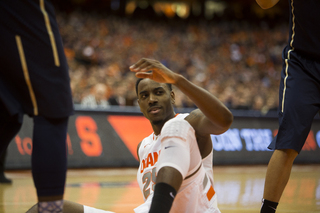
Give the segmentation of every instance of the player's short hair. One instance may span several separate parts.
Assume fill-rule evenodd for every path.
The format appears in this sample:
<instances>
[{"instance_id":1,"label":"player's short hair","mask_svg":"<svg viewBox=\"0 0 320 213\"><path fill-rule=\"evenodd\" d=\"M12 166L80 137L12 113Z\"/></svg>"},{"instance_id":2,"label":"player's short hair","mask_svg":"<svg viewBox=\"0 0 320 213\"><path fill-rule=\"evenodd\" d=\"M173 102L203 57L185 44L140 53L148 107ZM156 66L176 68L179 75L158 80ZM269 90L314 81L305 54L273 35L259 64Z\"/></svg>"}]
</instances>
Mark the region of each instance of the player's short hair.
<instances>
[{"instance_id":1,"label":"player's short hair","mask_svg":"<svg viewBox=\"0 0 320 213\"><path fill-rule=\"evenodd\" d=\"M138 78L138 81L137 79L135 87L136 89L136 93L138 97L138 87L139 83L145 78ZM171 92L172 90L172 84L166 83L166 84L168 87Z\"/></svg>"}]
</instances>

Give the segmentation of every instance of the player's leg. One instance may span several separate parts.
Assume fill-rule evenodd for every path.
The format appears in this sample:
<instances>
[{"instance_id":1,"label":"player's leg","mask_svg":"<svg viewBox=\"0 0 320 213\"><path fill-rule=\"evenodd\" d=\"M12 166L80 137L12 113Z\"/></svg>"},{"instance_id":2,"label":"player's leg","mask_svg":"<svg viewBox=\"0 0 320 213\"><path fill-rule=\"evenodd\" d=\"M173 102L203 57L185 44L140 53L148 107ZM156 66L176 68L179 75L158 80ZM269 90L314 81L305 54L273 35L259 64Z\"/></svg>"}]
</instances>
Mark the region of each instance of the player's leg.
<instances>
[{"instance_id":1,"label":"player's leg","mask_svg":"<svg viewBox=\"0 0 320 213\"><path fill-rule=\"evenodd\" d=\"M62 212L63 204L63 196L66 177L67 163L66 140L68 117L56 119L41 117L43 116L35 116L34 119L33 144L32 161L32 173L35 186L37 190L39 212L44 212L48 211L57 212Z\"/></svg>"},{"instance_id":2,"label":"player's leg","mask_svg":"<svg viewBox=\"0 0 320 213\"><path fill-rule=\"evenodd\" d=\"M12 182L12 180L8 179L5 175L4 170L5 172L5 166L7 151L3 152L0 156L0 183L11 184Z\"/></svg>"},{"instance_id":3,"label":"player's leg","mask_svg":"<svg viewBox=\"0 0 320 213\"><path fill-rule=\"evenodd\" d=\"M63 212L66 213L87 213L85 212L84 211L84 206L80 204L71 201L65 200L64 201ZM25 213L38 213L38 204L37 204L33 206Z\"/></svg>"},{"instance_id":4,"label":"player's leg","mask_svg":"<svg viewBox=\"0 0 320 213\"><path fill-rule=\"evenodd\" d=\"M298 154L298 152L294 150L290 149L284 149L282 150L275 150L269 162L266 175L264 190L263 198L266 199L262 202L264 202L263 208L261 209L261 213L267 212L270 208L275 210L283 192L286 186L290 176L293 163L294 160Z\"/></svg>"},{"instance_id":5,"label":"player's leg","mask_svg":"<svg viewBox=\"0 0 320 213\"><path fill-rule=\"evenodd\" d=\"M170 211L174 198L181 185L183 179L196 170L201 162L201 157L198 149L194 150L192 145L196 145L196 142L194 130L186 120L180 119L172 119L165 124L161 132L161 153L159 157L157 169L158 170L155 188L150 211L152 213L160 212L165 213ZM191 158L196 159L194 162Z\"/></svg>"},{"instance_id":6,"label":"player's leg","mask_svg":"<svg viewBox=\"0 0 320 213\"><path fill-rule=\"evenodd\" d=\"M11 180L6 178L4 174L5 166L6 153L7 147L11 141L19 131L22 125L22 115L17 114L12 116L10 116L10 114L6 107L0 99L0 183L5 183L9 184L13 182Z\"/></svg>"},{"instance_id":7,"label":"player's leg","mask_svg":"<svg viewBox=\"0 0 320 213\"><path fill-rule=\"evenodd\" d=\"M6 116L4 117L0 115L0 183L11 183L11 180L7 179L4 174L5 166L6 151L7 147L10 142L20 130L22 123L18 120L18 116Z\"/></svg>"},{"instance_id":8,"label":"player's leg","mask_svg":"<svg viewBox=\"0 0 320 213\"><path fill-rule=\"evenodd\" d=\"M319 110L318 104L320 103L319 90L319 86L313 78L312 75L306 74L309 71L300 66L304 63L299 63L292 59L287 61L287 65L282 72L282 78L279 91L279 130L277 135L268 148L275 150L269 162L266 175L264 190L263 203L261 209L261 213L274 213L276 209L282 194L290 177L291 170L294 160L301 150L309 133L313 119L316 114Z\"/></svg>"},{"instance_id":9,"label":"player's leg","mask_svg":"<svg viewBox=\"0 0 320 213\"><path fill-rule=\"evenodd\" d=\"M113 213L115 212L106 211L98 209L91 207L86 206L81 204L66 200L64 200L63 213ZM29 209L26 213L38 213L38 206L37 204L35 205Z\"/></svg>"},{"instance_id":10,"label":"player's leg","mask_svg":"<svg viewBox=\"0 0 320 213\"><path fill-rule=\"evenodd\" d=\"M13 116L5 115L1 113L0 114L0 155L5 154L6 149L10 142L16 135L19 131L22 125L22 116L15 115ZM0 102L0 111L2 107L1 106L1 99ZM21 119L18 118L21 117Z\"/></svg>"}]
</instances>

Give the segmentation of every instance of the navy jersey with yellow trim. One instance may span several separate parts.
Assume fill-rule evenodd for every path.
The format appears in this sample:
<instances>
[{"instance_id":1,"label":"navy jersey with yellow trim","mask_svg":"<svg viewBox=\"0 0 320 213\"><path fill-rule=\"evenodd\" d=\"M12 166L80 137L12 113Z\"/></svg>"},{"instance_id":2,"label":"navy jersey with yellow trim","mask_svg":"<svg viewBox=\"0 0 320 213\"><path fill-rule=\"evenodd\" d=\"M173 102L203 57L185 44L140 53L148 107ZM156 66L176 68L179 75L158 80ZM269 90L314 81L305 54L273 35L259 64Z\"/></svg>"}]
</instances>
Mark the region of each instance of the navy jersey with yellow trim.
<instances>
[{"instance_id":1,"label":"navy jersey with yellow trim","mask_svg":"<svg viewBox=\"0 0 320 213\"><path fill-rule=\"evenodd\" d=\"M306 57L314 59L320 59L320 0L289 0L290 9L289 32L289 38L288 45L286 49L291 49L296 52Z\"/></svg>"},{"instance_id":2,"label":"navy jersey with yellow trim","mask_svg":"<svg viewBox=\"0 0 320 213\"><path fill-rule=\"evenodd\" d=\"M56 20L53 6L49 0L0 0L0 67L0 104L4 105L11 115L18 114L28 114L31 116L41 115L47 117L56 118L70 116L73 112L73 107L67 61L65 56L61 38Z\"/></svg>"}]
</instances>

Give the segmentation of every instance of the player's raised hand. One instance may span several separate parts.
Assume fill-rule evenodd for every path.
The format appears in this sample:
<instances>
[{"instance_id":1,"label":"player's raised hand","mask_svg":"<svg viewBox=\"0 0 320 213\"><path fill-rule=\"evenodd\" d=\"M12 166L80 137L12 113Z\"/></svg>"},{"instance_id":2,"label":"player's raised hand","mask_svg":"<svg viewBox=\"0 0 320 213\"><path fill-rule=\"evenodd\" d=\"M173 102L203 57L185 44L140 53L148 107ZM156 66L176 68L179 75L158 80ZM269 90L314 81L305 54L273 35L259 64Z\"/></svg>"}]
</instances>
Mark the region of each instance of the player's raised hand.
<instances>
[{"instance_id":1,"label":"player's raised hand","mask_svg":"<svg viewBox=\"0 0 320 213\"><path fill-rule=\"evenodd\" d=\"M177 74L173 72L158 61L152 59L142 58L136 63L129 67L131 71L136 73L136 77L141 78L148 78L160 83L167 83L174 84L176 81Z\"/></svg>"}]
</instances>

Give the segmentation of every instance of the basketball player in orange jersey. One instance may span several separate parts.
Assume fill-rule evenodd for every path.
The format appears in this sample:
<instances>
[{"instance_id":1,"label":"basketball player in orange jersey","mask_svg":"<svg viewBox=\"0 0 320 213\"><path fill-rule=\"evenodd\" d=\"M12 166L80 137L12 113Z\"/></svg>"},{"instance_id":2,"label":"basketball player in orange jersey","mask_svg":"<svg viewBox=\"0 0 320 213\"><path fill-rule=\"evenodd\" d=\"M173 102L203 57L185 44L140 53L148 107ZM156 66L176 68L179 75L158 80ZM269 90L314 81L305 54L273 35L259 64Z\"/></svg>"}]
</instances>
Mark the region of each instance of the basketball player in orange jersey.
<instances>
[{"instance_id":1,"label":"basketball player in orange jersey","mask_svg":"<svg viewBox=\"0 0 320 213\"><path fill-rule=\"evenodd\" d=\"M140 159L140 165L137 177L138 182L144 197L145 203L135 209L135 213L142 213L146 212L155 213L177 212L194 213L216 213L220 212L217 206L217 202L213 184L212 157L212 145L210 134L220 134L226 131L231 125L233 117L230 111L214 96L207 91L195 85L182 76L173 72L157 61L149 59L142 59L129 68L131 71L136 72L136 76L141 79L137 81L136 88L140 108L144 115L150 122L154 131L155 132L143 140L138 147L138 155ZM199 109L194 110L189 114L176 114L173 109L174 99L174 94L171 88L172 83L192 100Z\"/></svg>"},{"instance_id":2,"label":"basketball player in orange jersey","mask_svg":"<svg viewBox=\"0 0 320 213\"><path fill-rule=\"evenodd\" d=\"M207 91L195 85L182 76L173 72L156 60L142 59L129 68L135 73L138 78L136 89L140 109L144 115L150 122L154 132L140 143L138 147L138 153L140 164L137 174L137 179L145 202L134 210L137 213L159 212L164 213L220 213L217 204L217 199L213 185L213 172L212 168L213 158L213 149L210 134L220 134L228 130L233 120L231 112L214 96ZM193 101L199 109L194 110L189 114L176 114L173 107L175 99L175 95L170 86L174 85ZM105 213L105 211L85 206L64 200L64 212Z\"/></svg>"}]
</instances>

